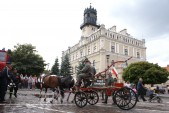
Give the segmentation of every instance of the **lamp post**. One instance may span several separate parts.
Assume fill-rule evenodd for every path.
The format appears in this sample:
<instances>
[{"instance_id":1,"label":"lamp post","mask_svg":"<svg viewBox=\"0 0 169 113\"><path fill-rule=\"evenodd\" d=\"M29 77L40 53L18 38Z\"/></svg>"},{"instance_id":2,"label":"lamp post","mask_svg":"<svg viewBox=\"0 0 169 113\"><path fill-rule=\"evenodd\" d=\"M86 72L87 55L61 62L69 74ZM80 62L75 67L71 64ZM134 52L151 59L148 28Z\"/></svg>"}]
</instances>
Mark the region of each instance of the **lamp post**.
<instances>
[{"instance_id":1,"label":"lamp post","mask_svg":"<svg viewBox=\"0 0 169 113\"><path fill-rule=\"evenodd\" d=\"M109 68L109 59L110 55L106 55L107 61L107 68Z\"/></svg>"},{"instance_id":2,"label":"lamp post","mask_svg":"<svg viewBox=\"0 0 169 113\"><path fill-rule=\"evenodd\" d=\"M47 63L47 67L48 65L47 70L48 71L50 63Z\"/></svg>"}]
</instances>

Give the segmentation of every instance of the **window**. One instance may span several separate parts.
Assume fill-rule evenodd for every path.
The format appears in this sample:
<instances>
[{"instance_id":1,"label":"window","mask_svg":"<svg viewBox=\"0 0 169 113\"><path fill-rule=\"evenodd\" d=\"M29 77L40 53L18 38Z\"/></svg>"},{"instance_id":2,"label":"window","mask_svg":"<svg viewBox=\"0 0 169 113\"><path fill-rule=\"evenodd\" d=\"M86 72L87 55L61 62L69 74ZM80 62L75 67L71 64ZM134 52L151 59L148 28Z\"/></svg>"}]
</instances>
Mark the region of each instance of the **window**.
<instances>
[{"instance_id":1,"label":"window","mask_svg":"<svg viewBox=\"0 0 169 113\"><path fill-rule=\"evenodd\" d=\"M111 39L112 38L112 34L110 34Z\"/></svg>"},{"instance_id":2,"label":"window","mask_svg":"<svg viewBox=\"0 0 169 113\"><path fill-rule=\"evenodd\" d=\"M115 65L114 60L113 59L111 63L114 67Z\"/></svg>"},{"instance_id":3,"label":"window","mask_svg":"<svg viewBox=\"0 0 169 113\"><path fill-rule=\"evenodd\" d=\"M140 54L141 53L137 52L137 58L140 58Z\"/></svg>"},{"instance_id":4,"label":"window","mask_svg":"<svg viewBox=\"0 0 169 113\"><path fill-rule=\"evenodd\" d=\"M95 67L95 60L93 60L93 67Z\"/></svg>"},{"instance_id":5,"label":"window","mask_svg":"<svg viewBox=\"0 0 169 113\"><path fill-rule=\"evenodd\" d=\"M96 52L96 44L94 44L93 51L94 52Z\"/></svg>"},{"instance_id":6,"label":"window","mask_svg":"<svg viewBox=\"0 0 169 113\"><path fill-rule=\"evenodd\" d=\"M83 57L83 50L80 51L80 56Z\"/></svg>"},{"instance_id":7,"label":"window","mask_svg":"<svg viewBox=\"0 0 169 113\"><path fill-rule=\"evenodd\" d=\"M78 57L78 53L76 53L76 60Z\"/></svg>"},{"instance_id":8,"label":"window","mask_svg":"<svg viewBox=\"0 0 169 113\"><path fill-rule=\"evenodd\" d=\"M115 53L115 46L111 46L111 52Z\"/></svg>"},{"instance_id":9,"label":"window","mask_svg":"<svg viewBox=\"0 0 169 113\"><path fill-rule=\"evenodd\" d=\"M125 49L124 52L125 55L128 55L128 49Z\"/></svg>"},{"instance_id":10,"label":"window","mask_svg":"<svg viewBox=\"0 0 169 113\"><path fill-rule=\"evenodd\" d=\"M90 45L88 48L88 54L90 54Z\"/></svg>"}]
</instances>

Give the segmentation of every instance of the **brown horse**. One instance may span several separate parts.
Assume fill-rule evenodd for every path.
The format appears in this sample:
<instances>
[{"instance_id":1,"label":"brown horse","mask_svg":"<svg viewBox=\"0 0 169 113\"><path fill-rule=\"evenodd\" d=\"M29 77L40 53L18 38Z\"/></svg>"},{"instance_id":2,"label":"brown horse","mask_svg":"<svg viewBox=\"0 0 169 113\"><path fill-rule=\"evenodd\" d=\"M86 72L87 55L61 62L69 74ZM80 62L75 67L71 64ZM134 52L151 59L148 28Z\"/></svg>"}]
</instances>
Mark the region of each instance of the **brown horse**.
<instances>
[{"instance_id":1,"label":"brown horse","mask_svg":"<svg viewBox=\"0 0 169 113\"><path fill-rule=\"evenodd\" d=\"M41 84L40 97L41 99L41 93L43 88L45 88L45 97L44 101L46 101L46 98L47 88L49 88L53 89L53 97L51 101L49 102L53 103L53 98L55 98L55 90L58 89L59 93L61 96L61 103L64 101L62 99L64 98L64 94L63 91L60 90L60 85L61 81L60 77L59 77L55 75L46 75L48 76L41 77L41 82L42 80Z\"/></svg>"}]
</instances>

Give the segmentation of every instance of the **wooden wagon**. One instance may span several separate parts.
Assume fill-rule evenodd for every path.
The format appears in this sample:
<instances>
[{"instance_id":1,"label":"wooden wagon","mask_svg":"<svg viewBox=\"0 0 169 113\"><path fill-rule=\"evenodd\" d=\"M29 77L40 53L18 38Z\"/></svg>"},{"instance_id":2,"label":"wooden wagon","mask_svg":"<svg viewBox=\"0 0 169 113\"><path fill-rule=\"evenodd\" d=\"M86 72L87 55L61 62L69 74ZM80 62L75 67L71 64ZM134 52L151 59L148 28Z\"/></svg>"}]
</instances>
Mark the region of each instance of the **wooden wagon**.
<instances>
[{"instance_id":1,"label":"wooden wagon","mask_svg":"<svg viewBox=\"0 0 169 113\"><path fill-rule=\"evenodd\" d=\"M137 96L135 92L130 88L126 87L124 87L123 83L113 83L112 86L103 86L101 87L92 85L87 87L80 87L80 91L75 93L74 100L76 105L81 108L87 105L88 102L90 105L94 105L98 103L99 99L98 91L99 92L104 90L108 96L112 96L113 100L113 101L120 109L127 110L131 109L136 106L137 100ZM116 63L123 62L127 62L125 61L116 61L118 62L113 62L107 69L97 74L96 73L96 78L102 73L106 73L106 72L110 67ZM127 59L128 60L131 58Z\"/></svg>"}]
</instances>

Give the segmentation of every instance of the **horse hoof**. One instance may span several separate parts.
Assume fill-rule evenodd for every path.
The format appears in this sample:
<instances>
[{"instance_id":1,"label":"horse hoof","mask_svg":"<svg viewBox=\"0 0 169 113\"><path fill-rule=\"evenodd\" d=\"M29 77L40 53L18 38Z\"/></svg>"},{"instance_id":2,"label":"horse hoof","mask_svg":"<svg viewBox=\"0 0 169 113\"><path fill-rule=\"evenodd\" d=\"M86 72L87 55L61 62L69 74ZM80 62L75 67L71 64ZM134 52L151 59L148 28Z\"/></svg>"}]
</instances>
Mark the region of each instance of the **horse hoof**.
<instances>
[{"instance_id":1,"label":"horse hoof","mask_svg":"<svg viewBox=\"0 0 169 113\"><path fill-rule=\"evenodd\" d=\"M50 103L53 104L53 100L51 100Z\"/></svg>"},{"instance_id":2,"label":"horse hoof","mask_svg":"<svg viewBox=\"0 0 169 113\"><path fill-rule=\"evenodd\" d=\"M46 102L46 99L43 100Z\"/></svg>"}]
</instances>

